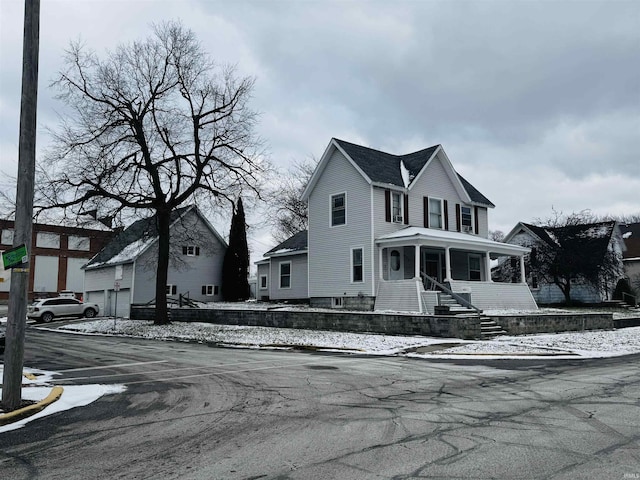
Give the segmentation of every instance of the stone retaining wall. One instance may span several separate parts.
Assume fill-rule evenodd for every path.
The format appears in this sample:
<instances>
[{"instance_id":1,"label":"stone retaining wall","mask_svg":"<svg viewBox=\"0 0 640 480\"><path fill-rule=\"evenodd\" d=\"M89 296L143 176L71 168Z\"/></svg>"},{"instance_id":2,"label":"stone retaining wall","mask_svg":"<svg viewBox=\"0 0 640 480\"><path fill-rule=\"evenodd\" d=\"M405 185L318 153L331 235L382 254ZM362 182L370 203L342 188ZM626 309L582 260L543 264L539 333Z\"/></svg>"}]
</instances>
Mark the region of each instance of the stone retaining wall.
<instances>
[{"instance_id":1,"label":"stone retaining wall","mask_svg":"<svg viewBox=\"0 0 640 480\"><path fill-rule=\"evenodd\" d=\"M243 310L174 308L169 310L171 321L216 323L217 324L289 328L386 334L395 335L416 335L438 337L450 337L466 339L480 339L480 325L478 319L459 318L452 316L432 316L401 314L386 314L371 312L334 311L328 312L289 310ZM154 308L131 305L130 319L153 320L155 313Z\"/></svg>"},{"instance_id":2,"label":"stone retaining wall","mask_svg":"<svg viewBox=\"0 0 640 480\"><path fill-rule=\"evenodd\" d=\"M516 335L540 333L552 333L572 331L611 329L615 327L612 313L583 313L581 314L541 314L502 316L489 316L489 318L499 325L511 335Z\"/></svg>"}]
</instances>

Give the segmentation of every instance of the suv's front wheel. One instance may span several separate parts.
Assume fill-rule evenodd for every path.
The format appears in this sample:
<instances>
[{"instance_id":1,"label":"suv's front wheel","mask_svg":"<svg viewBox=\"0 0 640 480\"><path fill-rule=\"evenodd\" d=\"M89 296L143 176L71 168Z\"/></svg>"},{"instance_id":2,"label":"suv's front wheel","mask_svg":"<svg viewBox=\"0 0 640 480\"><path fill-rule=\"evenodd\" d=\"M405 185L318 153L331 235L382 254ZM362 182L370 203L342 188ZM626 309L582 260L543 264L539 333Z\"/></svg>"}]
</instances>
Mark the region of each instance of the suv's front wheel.
<instances>
[{"instance_id":1,"label":"suv's front wheel","mask_svg":"<svg viewBox=\"0 0 640 480\"><path fill-rule=\"evenodd\" d=\"M90 308L89 308L85 311L84 316L87 318L93 318L96 316L96 312L94 309Z\"/></svg>"},{"instance_id":2,"label":"suv's front wheel","mask_svg":"<svg viewBox=\"0 0 640 480\"><path fill-rule=\"evenodd\" d=\"M47 323L51 322L53 319L53 314L49 312L46 312L42 314L41 319L42 322Z\"/></svg>"}]
</instances>

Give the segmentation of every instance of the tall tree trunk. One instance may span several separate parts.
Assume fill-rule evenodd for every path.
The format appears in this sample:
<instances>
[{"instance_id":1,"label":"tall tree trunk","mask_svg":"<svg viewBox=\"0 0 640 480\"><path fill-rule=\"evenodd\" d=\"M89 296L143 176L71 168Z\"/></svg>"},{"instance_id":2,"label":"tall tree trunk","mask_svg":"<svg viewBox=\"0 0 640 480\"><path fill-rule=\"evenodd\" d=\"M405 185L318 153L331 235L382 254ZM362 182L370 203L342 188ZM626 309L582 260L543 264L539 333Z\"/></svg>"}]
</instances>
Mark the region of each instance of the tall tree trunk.
<instances>
[{"instance_id":1,"label":"tall tree trunk","mask_svg":"<svg viewBox=\"0 0 640 480\"><path fill-rule=\"evenodd\" d=\"M167 293L166 289L168 277L170 237L170 228L171 210L165 211L164 209L157 212L158 246L158 258L156 276L156 300L155 325L164 325L169 323L169 318L167 304Z\"/></svg>"}]
</instances>

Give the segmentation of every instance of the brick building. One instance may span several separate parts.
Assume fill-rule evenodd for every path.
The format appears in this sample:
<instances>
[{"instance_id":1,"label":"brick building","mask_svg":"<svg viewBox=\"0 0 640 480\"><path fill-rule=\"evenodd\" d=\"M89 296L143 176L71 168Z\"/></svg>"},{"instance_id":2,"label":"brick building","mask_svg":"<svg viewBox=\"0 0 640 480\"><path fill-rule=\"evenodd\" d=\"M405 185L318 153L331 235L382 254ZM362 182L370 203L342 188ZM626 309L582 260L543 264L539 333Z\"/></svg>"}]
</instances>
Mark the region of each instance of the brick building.
<instances>
[{"instance_id":1,"label":"brick building","mask_svg":"<svg viewBox=\"0 0 640 480\"><path fill-rule=\"evenodd\" d=\"M32 245L28 249L30 260L29 286L28 297L30 302L35 298L54 296L62 290L70 290L81 296L83 291L84 273L81 268L111 240L115 233L105 228L87 228L40 224L33 224ZM4 251L12 248L14 232L14 220L0 220L0 250ZM5 303L9 297L11 271L4 270L0 262L0 302Z\"/></svg>"}]
</instances>

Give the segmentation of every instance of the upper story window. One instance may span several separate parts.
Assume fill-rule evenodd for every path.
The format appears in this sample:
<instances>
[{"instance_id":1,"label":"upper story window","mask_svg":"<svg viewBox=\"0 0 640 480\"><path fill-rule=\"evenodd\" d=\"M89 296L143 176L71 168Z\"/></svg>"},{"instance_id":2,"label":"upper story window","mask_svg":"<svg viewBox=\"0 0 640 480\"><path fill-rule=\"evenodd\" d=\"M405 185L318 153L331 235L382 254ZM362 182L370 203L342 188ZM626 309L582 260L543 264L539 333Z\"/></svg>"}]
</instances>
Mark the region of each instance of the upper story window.
<instances>
[{"instance_id":1,"label":"upper story window","mask_svg":"<svg viewBox=\"0 0 640 480\"><path fill-rule=\"evenodd\" d=\"M90 238L88 237L72 235L68 235L68 249L71 250L90 251Z\"/></svg>"},{"instance_id":2,"label":"upper story window","mask_svg":"<svg viewBox=\"0 0 640 480\"><path fill-rule=\"evenodd\" d=\"M200 247L198 246L188 245L190 246L184 246L182 247L183 251L183 255L190 256L199 256L200 254Z\"/></svg>"},{"instance_id":3,"label":"upper story window","mask_svg":"<svg viewBox=\"0 0 640 480\"><path fill-rule=\"evenodd\" d=\"M403 209L402 194L398 192L392 192L392 221L396 223L403 223Z\"/></svg>"},{"instance_id":4,"label":"upper story window","mask_svg":"<svg viewBox=\"0 0 640 480\"><path fill-rule=\"evenodd\" d=\"M443 221L443 211L442 200L435 198L429 198L428 204L429 214L429 228L435 228L442 229L444 224Z\"/></svg>"},{"instance_id":5,"label":"upper story window","mask_svg":"<svg viewBox=\"0 0 640 480\"><path fill-rule=\"evenodd\" d=\"M1 238L0 243L7 245L11 245L13 244L14 234L14 230L8 229L3 229L1 233Z\"/></svg>"},{"instance_id":6,"label":"upper story window","mask_svg":"<svg viewBox=\"0 0 640 480\"><path fill-rule=\"evenodd\" d=\"M345 192L340 194L332 195L331 198L331 226L337 226L346 224L346 196Z\"/></svg>"},{"instance_id":7,"label":"upper story window","mask_svg":"<svg viewBox=\"0 0 640 480\"><path fill-rule=\"evenodd\" d=\"M60 249L60 236L59 234L44 232L38 232L36 236L36 246L43 248L53 248Z\"/></svg>"},{"instance_id":8,"label":"upper story window","mask_svg":"<svg viewBox=\"0 0 640 480\"><path fill-rule=\"evenodd\" d=\"M463 232L469 233L473 232L473 220L472 211L471 207L461 206L461 228Z\"/></svg>"},{"instance_id":9,"label":"upper story window","mask_svg":"<svg viewBox=\"0 0 640 480\"><path fill-rule=\"evenodd\" d=\"M352 252L351 258L352 264L352 282L364 282L363 271L363 248L354 248L350 251Z\"/></svg>"}]
</instances>

